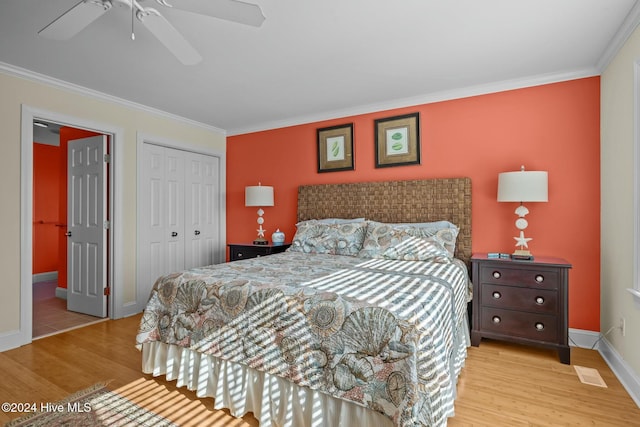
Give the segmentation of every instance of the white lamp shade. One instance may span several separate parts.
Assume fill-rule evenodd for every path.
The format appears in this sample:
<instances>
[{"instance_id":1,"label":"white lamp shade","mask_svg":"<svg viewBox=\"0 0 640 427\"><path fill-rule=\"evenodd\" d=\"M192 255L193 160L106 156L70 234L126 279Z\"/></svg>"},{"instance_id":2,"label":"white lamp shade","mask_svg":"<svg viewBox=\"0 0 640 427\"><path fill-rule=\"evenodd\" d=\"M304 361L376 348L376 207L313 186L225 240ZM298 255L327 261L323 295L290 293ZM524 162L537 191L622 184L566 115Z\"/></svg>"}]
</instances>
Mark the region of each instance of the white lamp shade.
<instances>
[{"instance_id":1,"label":"white lamp shade","mask_svg":"<svg viewBox=\"0 0 640 427\"><path fill-rule=\"evenodd\" d=\"M548 202L548 172L544 171L526 171L521 171L500 173L498 179L498 189L497 202Z\"/></svg>"},{"instance_id":2,"label":"white lamp shade","mask_svg":"<svg viewBox=\"0 0 640 427\"><path fill-rule=\"evenodd\" d=\"M260 185L256 186L249 186L245 187L245 206L258 206L256 207L274 206L274 191L272 186L265 186Z\"/></svg>"}]
</instances>

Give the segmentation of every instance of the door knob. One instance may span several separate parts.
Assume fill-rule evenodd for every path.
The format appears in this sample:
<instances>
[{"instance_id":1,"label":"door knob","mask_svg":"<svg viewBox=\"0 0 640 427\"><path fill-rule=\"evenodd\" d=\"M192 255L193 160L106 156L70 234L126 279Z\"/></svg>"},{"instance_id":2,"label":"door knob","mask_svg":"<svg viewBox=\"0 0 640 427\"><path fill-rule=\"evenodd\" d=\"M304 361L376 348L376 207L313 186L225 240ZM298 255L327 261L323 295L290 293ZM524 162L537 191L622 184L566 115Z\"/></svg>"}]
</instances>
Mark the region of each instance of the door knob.
<instances>
[{"instance_id":1,"label":"door knob","mask_svg":"<svg viewBox=\"0 0 640 427\"><path fill-rule=\"evenodd\" d=\"M195 230L194 233L196 236L201 234L202 233L198 230Z\"/></svg>"},{"instance_id":2,"label":"door knob","mask_svg":"<svg viewBox=\"0 0 640 427\"><path fill-rule=\"evenodd\" d=\"M71 231L67 231L65 234L65 236L70 237L72 236L72 232Z\"/></svg>"},{"instance_id":3,"label":"door knob","mask_svg":"<svg viewBox=\"0 0 640 427\"><path fill-rule=\"evenodd\" d=\"M173 237L177 237L178 235L178 233L176 232L172 232L171 235Z\"/></svg>"}]
</instances>

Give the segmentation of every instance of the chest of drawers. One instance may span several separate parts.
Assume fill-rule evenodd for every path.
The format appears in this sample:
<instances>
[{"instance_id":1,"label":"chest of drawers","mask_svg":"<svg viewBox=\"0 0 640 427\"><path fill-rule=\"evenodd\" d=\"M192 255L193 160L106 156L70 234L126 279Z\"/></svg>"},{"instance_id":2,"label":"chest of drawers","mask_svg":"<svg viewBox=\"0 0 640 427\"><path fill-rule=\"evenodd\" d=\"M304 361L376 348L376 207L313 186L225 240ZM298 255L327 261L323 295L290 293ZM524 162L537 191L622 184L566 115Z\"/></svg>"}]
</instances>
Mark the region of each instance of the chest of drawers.
<instances>
[{"instance_id":1,"label":"chest of drawers","mask_svg":"<svg viewBox=\"0 0 640 427\"><path fill-rule=\"evenodd\" d=\"M570 349L568 343L568 271L572 266L562 258L539 257L532 261L519 261L507 259L489 259L486 254L474 254L471 260L472 266L472 279L474 292L472 307L472 345L479 346L482 338L498 339L556 349L562 363L570 364Z\"/></svg>"},{"instance_id":2,"label":"chest of drawers","mask_svg":"<svg viewBox=\"0 0 640 427\"><path fill-rule=\"evenodd\" d=\"M233 243L228 245L230 249L230 261L234 261L259 257L283 252L292 245L291 243L287 243L279 245L255 245L248 243Z\"/></svg>"}]
</instances>

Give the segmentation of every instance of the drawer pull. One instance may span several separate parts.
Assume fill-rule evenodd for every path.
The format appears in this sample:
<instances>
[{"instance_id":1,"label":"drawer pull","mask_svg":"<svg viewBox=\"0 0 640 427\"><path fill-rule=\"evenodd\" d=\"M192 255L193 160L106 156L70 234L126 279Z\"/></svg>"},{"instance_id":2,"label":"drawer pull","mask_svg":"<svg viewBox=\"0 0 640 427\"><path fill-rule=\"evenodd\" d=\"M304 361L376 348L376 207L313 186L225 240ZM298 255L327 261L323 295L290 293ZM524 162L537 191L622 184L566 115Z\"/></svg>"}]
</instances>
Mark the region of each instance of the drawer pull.
<instances>
[{"instance_id":1,"label":"drawer pull","mask_svg":"<svg viewBox=\"0 0 640 427\"><path fill-rule=\"evenodd\" d=\"M494 271L492 274L495 279L499 279L501 277L501 273L498 271Z\"/></svg>"},{"instance_id":2,"label":"drawer pull","mask_svg":"<svg viewBox=\"0 0 640 427\"><path fill-rule=\"evenodd\" d=\"M544 324L540 322L537 322L535 325L536 330L539 331L543 331L544 329Z\"/></svg>"},{"instance_id":3,"label":"drawer pull","mask_svg":"<svg viewBox=\"0 0 640 427\"><path fill-rule=\"evenodd\" d=\"M501 318L498 316L494 316L492 319L493 323L495 324L499 324L501 322Z\"/></svg>"},{"instance_id":4,"label":"drawer pull","mask_svg":"<svg viewBox=\"0 0 640 427\"><path fill-rule=\"evenodd\" d=\"M243 256L243 254L241 253L237 253L237 257L240 258L244 257Z\"/></svg>"},{"instance_id":5,"label":"drawer pull","mask_svg":"<svg viewBox=\"0 0 640 427\"><path fill-rule=\"evenodd\" d=\"M537 304L542 305L544 302L545 301L543 297L539 296L535 298L535 300Z\"/></svg>"},{"instance_id":6,"label":"drawer pull","mask_svg":"<svg viewBox=\"0 0 640 427\"><path fill-rule=\"evenodd\" d=\"M496 291L494 293L493 291L492 297L495 299L500 299L501 297L501 293Z\"/></svg>"},{"instance_id":7,"label":"drawer pull","mask_svg":"<svg viewBox=\"0 0 640 427\"><path fill-rule=\"evenodd\" d=\"M540 274L539 274L535 276L535 281L538 283L542 283L544 280L544 276Z\"/></svg>"}]
</instances>

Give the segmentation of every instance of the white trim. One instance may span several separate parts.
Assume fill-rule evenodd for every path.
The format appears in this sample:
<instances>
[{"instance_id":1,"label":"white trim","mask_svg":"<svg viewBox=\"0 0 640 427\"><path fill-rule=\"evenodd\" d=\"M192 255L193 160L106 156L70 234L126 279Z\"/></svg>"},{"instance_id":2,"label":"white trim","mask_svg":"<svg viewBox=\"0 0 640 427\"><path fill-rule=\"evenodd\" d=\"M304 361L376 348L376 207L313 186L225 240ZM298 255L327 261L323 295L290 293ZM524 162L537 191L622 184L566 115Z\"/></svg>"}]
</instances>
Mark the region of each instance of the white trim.
<instances>
[{"instance_id":1,"label":"white trim","mask_svg":"<svg viewBox=\"0 0 640 427\"><path fill-rule=\"evenodd\" d=\"M24 335L22 330L12 330L0 334L0 352L4 352L4 351L19 347L23 345L29 343L24 341ZM29 338L29 342L31 343L31 338ZM21 322L21 326L23 325Z\"/></svg>"},{"instance_id":2,"label":"white trim","mask_svg":"<svg viewBox=\"0 0 640 427\"><path fill-rule=\"evenodd\" d=\"M423 94L411 97L358 106L351 108L322 112L310 115L293 117L283 120L259 123L254 125L227 130L227 135L230 136L315 122L338 118L379 112L387 110L469 97L554 83L596 76L601 74L594 66L580 69L563 72L545 74L516 79L490 83L433 93Z\"/></svg>"},{"instance_id":3,"label":"white trim","mask_svg":"<svg viewBox=\"0 0 640 427\"><path fill-rule=\"evenodd\" d=\"M6 63L0 61L0 71L12 76L48 85L71 92L87 96L126 107L138 110L187 124L196 127L226 135L225 130L164 111L156 109L152 107L137 103L65 81Z\"/></svg>"},{"instance_id":4,"label":"white trim","mask_svg":"<svg viewBox=\"0 0 640 427\"><path fill-rule=\"evenodd\" d=\"M631 293L636 299L639 303L640 301L640 291L639 291L635 289L628 288L627 291Z\"/></svg>"},{"instance_id":5,"label":"white trim","mask_svg":"<svg viewBox=\"0 0 640 427\"><path fill-rule=\"evenodd\" d=\"M638 118L640 114L640 60L636 60L633 65L634 79L634 84L633 95L634 99L633 114L633 120L634 168L633 172L634 178L633 204L634 208L634 226L633 259L633 282L631 292L635 297L637 292L640 292L640 122Z\"/></svg>"},{"instance_id":6,"label":"white trim","mask_svg":"<svg viewBox=\"0 0 640 427\"><path fill-rule=\"evenodd\" d=\"M600 334L599 332L584 330L569 328L569 336L570 346L590 349L594 348L594 346L598 341Z\"/></svg>"},{"instance_id":7,"label":"white trim","mask_svg":"<svg viewBox=\"0 0 640 427\"><path fill-rule=\"evenodd\" d=\"M617 54L634 31L640 22L640 2L636 1L620 27L607 46L600 58L596 64L596 68L602 73Z\"/></svg>"},{"instance_id":8,"label":"white trim","mask_svg":"<svg viewBox=\"0 0 640 427\"><path fill-rule=\"evenodd\" d=\"M640 378L628 364L624 360L607 339L605 338L601 340L598 350L601 355L638 407L640 407Z\"/></svg>"},{"instance_id":9,"label":"white trim","mask_svg":"<svg viewBox=\"0 0 640 427\"><path fill-rule=\"evenodd\" d=\"M182 141L178 141L142 132L137 132L136 161L136 177L137 207L146 201L143 199L144 193L141 188L143 178L142 176L144 168L142 162L144 158L143 149L144 144L151 144L189 152L211 156L219 158L219 177L220 189L218 202L220 207L219 215L220 219L218 234L220 238L217 249L221 256L222 263L226 260L226 152L222 150L212 149L212 148L193 145ZM137 244L136 251L137 256L136 271L136 283L139 284L144 280L142 277L143 269L139 264L144 257L141 251L144 250L140 244L142 240L141 234L142 230L140 214L141 210L137 208L136 215L136 231L137 229L136 240ZM140 295L140 286L136 285L136 290L137 300L135 304L135 312L142 312L148 299L149 295Z\"/></svg>"},{"instance_id":10,"label":"white trim","mask_svg":"<svg viewBox=\"0 0 640 427\"><path fill-rule=\"evenodd\" d=\"M121 287L123 282L122 243L123 232L122 225L122 178L123 149L121 145L124 140L124 132L121 128L31 107L23 104L21 114L21 176L20 187L21 191L20 250L20 330L7 332L0 337L0 351L31 343L32 339L32 232L33 200L33 122L36 118L111 135L111 154L112 158L110 176L110 216L112 220L112 235L110 251L111 265L111 289L110 308L111 318L118 318L124 316Z\"/></svg>"},{"instance_id":11,"label":"white trim","mask_svg":"<svg viewBox=\"0 0 640 427\"><path fill-rule=\"evenodd\" d=\"M55 291L55 297L58 298L62 299L67 300L67 288L63 288L57 287Z\"/></svg>"},{"instance_id":12,"label":"white trim","mask_svg":"<svg viewBox=\"0 0 640 427\"><path fill-rule=\"evenodd\" d=\"M37 273L32 275L32 283L36 283L54 281L58 279L58 271L49 271L51 272Z\"/></svg>"}]
</instances>

